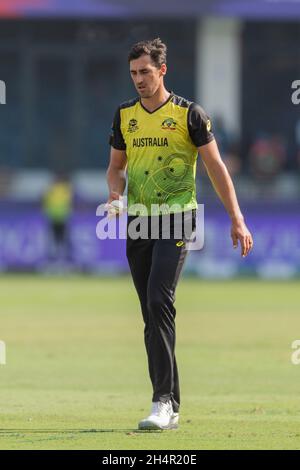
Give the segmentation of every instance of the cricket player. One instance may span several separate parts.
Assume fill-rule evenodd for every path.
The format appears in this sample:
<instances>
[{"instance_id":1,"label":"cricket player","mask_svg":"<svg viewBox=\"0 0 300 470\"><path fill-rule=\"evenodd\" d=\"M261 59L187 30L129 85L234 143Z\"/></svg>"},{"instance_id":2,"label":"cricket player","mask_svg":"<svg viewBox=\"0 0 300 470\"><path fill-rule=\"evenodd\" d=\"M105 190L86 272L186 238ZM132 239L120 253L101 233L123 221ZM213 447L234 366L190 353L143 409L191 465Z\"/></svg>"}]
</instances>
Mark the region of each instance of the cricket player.
<instances>
[{"instance_id":1,"label":"cricket player","mask_svg":"<svg viewBox=\"0 0 300 470\"><path fill-rule=\"evenodd\" d=\"M139 422L138 429L173 429L178 427L180 400L179 377L175 354L175 290L188 251L187 244L192 239L196 226L196 211L197 207L195 181L197 156L200 154L214 188L225 207L231 220L231 235L234 248L240 243L242 257L247 256L253 245L253 238L246 225L238 203L232 180L220 156L210 120L201 106L177 95L165 88L164 79L167 72L166 45L159 38L139 42L131 48L128 58L130 72L138 97L119 105L114 117L110 139L111 150L107 178L109 190L108 206L116 212L120 207L128 178L127 205L128 215L126 253L132 277L140 302L144 325L144 338L148 361L148 367L153 389L151 414ZM177 237L178 219L181 224L190 227L182 236ZM170 222L167 232L162 226L166 216ZM139 237L131 228L142 227ZM155 229L155 237L150 229L152 222Z\"/></svg>"}]
</instances>

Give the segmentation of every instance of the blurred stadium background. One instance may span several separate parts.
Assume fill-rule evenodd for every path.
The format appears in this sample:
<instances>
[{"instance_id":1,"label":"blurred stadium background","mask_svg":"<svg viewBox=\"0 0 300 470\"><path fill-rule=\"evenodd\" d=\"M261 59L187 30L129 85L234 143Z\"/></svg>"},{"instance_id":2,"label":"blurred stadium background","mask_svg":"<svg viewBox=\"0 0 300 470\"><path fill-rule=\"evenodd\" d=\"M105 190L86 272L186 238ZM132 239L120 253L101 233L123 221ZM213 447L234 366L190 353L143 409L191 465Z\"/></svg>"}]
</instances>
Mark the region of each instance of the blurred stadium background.
<instances>
[{"instance_id":1,"label":"blurred stadium background","mask_svg":"<svg viewBox=\"0 0 300 470\"><path fill-rule=\"evenodd\" d=\"M0 7L0 79L6 83L6 105L0 105L0 266L2 271L121 273L128 271L124 250L124 240L98 240L95 233L97 221L96 207L108 198L105 176L109 155L108 138L114 110L119 103L136 95L128 72L127 53L131 44L143 38L161 37L168 45L168 61L167 88L200 103L212 118L213 128L223 157L234 180L241 205L255 238L255 249L247 260L241 260L239 254L232 249L229 233L229 221L204 172L199 158L198 186L198 201L205 204L205 249L191 253L185 267L185 272L208 278L223 278L254 275L266 278L291 278L300 274L300 106L292 103L292 82L300 78L300 3L292 1L237 1L227 0L174 2L153 0L150 4L137 1L117 0L110 2L103 0L2 0ZM64 243L59 242L64 239L63 224L67 227Z\"/></svg>"},{"instance_id":2,"label":"blurred stadium background","mask_svg":"<svg viewBox=\"0 0 300 470\"><path fill-rule=\"evenodd\" d=\"M299 370L291 362L291 345L300 330L299 303L300 245L300 105L292 103L292 83L300 78L300 2L285 0L192 0L178 1L102 0L0 0L0 79L6 83L6 105L0 105L0 233L1 311L0 338L7 344L7 364L0 369L1 397L0 448L99 448L104 449L299 448ZM119 103L136 95L128 72L127 51L134 41L158 36L168 44L167 88L201 104L209 112L222 155L234 180L240 203L255 239L254 251L244 260L232 246L229 220L209 181L199 159L198 202L205 204L205 249L189 253L185 268L186 277L178 286L177 356L182 379L183 410L180 433L142 436L131 431L148 409L150 393L138 300L131 281L128 272L124 240L99 240L96 236L96 207L107 200L106 173L109 157L108 137L114 112ZM100 276L83 276L81 272Z\"/></svg>"}]
</instances>

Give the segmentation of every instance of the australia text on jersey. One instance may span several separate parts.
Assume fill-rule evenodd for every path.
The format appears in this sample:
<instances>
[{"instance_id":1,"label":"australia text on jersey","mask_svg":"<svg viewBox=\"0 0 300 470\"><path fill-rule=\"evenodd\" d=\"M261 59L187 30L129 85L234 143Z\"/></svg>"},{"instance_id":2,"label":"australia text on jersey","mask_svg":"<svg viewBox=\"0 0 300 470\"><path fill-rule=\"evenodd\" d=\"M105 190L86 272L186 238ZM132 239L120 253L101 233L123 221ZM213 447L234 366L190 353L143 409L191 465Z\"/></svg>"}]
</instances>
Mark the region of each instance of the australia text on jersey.
<instances>
[{"instance_id":1,"label":"australia text on jersey","mask_svg":"<svg viewBox=\"0 0 300 470\"><path fill-rule=\"evenodd\" d=\"M167 147L169 146L167 137L144 137L142 138L133 138L133 141L132 146L135 147L145 147L143 146L150 147Z\"/></svg>"}]
</instances>

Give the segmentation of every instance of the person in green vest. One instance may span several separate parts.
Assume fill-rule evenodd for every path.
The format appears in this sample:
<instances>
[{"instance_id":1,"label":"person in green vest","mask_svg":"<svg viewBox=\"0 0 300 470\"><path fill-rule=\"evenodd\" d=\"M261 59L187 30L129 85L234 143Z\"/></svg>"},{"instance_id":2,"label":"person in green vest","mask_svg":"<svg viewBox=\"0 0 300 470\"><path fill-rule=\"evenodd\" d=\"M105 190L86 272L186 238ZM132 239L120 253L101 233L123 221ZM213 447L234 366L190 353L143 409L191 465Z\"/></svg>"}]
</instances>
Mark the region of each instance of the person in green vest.
<instances>
[{"instance_id":1,"label":"person in green vest","mask_svg":"<svg viewBox=\"0 0 300 470\"><path fill-rule=\"evenodd\" d=\"M60 261L65 258L67 254L69 241L68 232L68 223L72 210L72 189L71 185L64 176L58 176L45 194L43 200L43 210L49 222L49 227L53 243L53 249L52 251L55 259Z\"/></svg>"}]
</instances>

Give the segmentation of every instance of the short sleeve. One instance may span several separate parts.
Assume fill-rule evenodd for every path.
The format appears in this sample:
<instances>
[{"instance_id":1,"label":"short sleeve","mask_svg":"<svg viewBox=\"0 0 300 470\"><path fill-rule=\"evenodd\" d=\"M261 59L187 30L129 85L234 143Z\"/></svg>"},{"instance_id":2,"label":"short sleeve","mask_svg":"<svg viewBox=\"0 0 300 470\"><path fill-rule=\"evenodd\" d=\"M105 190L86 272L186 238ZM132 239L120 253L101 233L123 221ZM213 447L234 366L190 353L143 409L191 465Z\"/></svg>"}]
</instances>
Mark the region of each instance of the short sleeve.
<instances>
[{"instance_id":1,"label":"short sleeve","mask_svg":"<svg viewBox=\"0 0 300 470\"><path fill-rule=\"evenodd\" d=\"M118 150L126 150L126 146L121 130L121 125L120 108L118 108L115 114L114 119L112 125L111 132L109 140L109 144L113 147Z\"/></svg>"},{"instance_id":2,"label":"short sleeve","mask_svg":"<svg viewBox=\"0 0 300 470\"><path fill-rule=\"evenodd\" d=\"M195 103L191 103L188 110L188 130L192 141L196 147L201 147L199 146L205 145L214 140L214 136L211 130L211 122L209 118L201 106Z\"/></svg>"}]
</instances>

